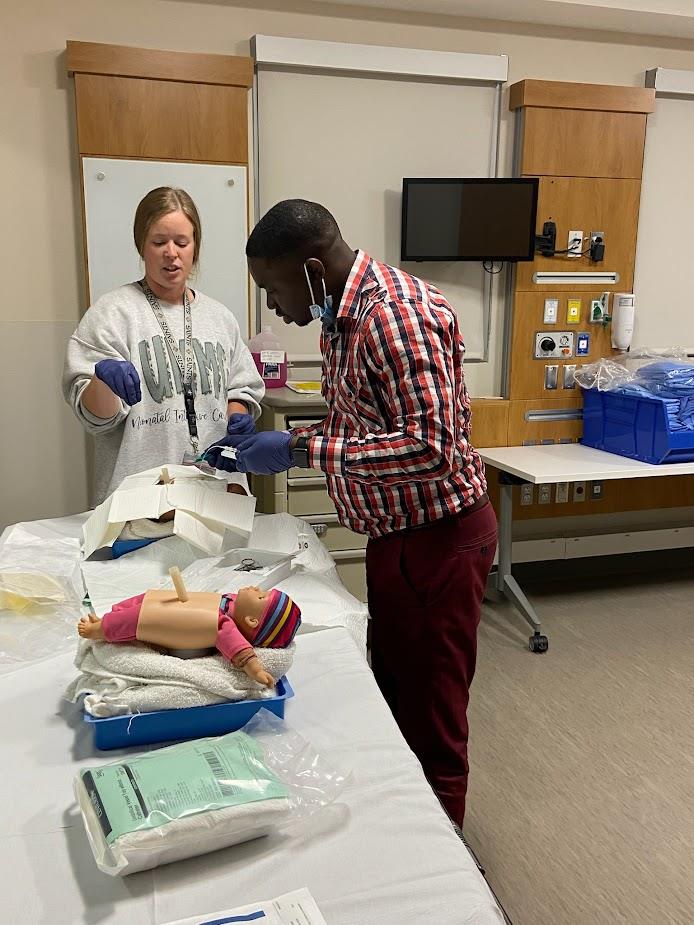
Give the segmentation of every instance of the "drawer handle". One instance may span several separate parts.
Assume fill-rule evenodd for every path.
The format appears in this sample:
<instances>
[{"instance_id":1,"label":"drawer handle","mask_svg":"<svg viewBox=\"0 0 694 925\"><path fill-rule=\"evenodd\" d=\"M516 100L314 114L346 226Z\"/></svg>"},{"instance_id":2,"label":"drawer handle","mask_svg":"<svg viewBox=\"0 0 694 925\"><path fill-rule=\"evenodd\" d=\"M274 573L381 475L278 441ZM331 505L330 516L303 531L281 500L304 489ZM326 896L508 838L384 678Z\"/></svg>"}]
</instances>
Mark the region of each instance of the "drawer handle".
<instances>
[{"instance_id":1,"label":"drawer handle","mask_svg":"<svg viewBox=\"0 0 694 925\"><path fill-rule=\"evenodd\" d=\"M326 480L324 476L320 476L316 477L287 478L287 485L290 487L300 487L325 486Z\"/></svg>"}]
</instances>

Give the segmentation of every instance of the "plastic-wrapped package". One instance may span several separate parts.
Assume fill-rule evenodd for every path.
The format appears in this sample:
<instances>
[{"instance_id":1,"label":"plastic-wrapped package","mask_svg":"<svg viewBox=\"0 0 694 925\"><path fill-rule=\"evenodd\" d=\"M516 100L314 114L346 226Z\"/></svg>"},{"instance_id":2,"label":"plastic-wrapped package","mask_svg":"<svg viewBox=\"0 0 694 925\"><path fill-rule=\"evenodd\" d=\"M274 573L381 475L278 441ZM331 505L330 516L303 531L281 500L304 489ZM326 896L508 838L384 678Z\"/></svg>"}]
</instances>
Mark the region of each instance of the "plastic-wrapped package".
<instances>
[{"instance_id":1,"label":"plastic-wrapped package","mask_svg":"<svg viewBox=\"0 0 694 925\"><path fill-rule=\"evenodd\" d=\"M75 792L98 869L112 876L123 876L244 842L294 823L336 799L347 778L330 767L302 737L288 729L280 720L263 711L241 731L219 737L193 740L97 767L81 769L75 780Z\"/></svg>"},{"instance_id":2,"label":"plastic-wrapped package","mask_svg":"<svg viewBox=\"0 0 694 925\"><path fill-rule=\"evenodd\" d=\"M84 589L80 568L80 541L76 538L63 535L38 523L32 524L17 524L5 531L0 544L0 672L14 670L29 661L35 661L74 647L74 626L80 615Z\"/></svg>"}]
</instances>

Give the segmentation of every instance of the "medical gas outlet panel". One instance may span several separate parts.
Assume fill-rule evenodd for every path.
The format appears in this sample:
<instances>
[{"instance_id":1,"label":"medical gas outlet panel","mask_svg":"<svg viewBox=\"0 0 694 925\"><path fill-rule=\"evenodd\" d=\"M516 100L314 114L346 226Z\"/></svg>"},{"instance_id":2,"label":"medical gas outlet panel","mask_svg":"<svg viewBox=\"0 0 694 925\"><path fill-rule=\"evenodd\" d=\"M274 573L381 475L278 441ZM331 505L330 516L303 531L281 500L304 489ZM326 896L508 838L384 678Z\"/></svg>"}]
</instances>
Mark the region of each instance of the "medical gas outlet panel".
<instances>
[{"instance_id":1,"label":"medical gas outlet panel","mask_svg":"<svg viewBox=\"0 0 694 925\"><path fill-rule=\"evenodd\" d=\"M536 332L535 336L534 355L536 359L566 359L574 356L574 343L575 333L572 331L552 331L548 332Z\"/></svg>"}]
</instances>

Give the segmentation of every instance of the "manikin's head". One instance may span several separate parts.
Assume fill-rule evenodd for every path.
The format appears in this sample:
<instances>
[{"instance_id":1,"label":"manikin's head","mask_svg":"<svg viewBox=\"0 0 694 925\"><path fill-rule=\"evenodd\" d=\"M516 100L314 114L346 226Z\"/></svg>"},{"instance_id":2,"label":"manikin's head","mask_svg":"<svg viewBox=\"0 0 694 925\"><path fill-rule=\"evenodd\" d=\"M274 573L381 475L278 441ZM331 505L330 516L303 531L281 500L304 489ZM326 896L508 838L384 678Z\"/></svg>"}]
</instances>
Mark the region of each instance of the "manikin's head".
<instances>
[{"instance_id":1,"label":"manikin's head","mask_svg":"<svg viewBox=\"0 0 694 925\"><path fill-rule=\"evenodd\" d=\"M283 648L290 644L301 622L301 611L287 594L277 589L264 591L255 586L242 588L238 591L234 604L232 617L243 636L256 647L272 647Z\"/></svg>"},{"instance_id":2,"label":"manikin's head","mask_svg":"<svg viewBox=\"0 0 694 925\"><path fill-rule=\"evenodd\" d=\"M310 304L324 305L326 294L331 296L336 310L355 256L342 237L337 223L331 213L320 204L299 199L281 201L267 212L255 227L248 240L246 250L250 272L258 287L266 290L268 307L288 324L307 325L312 319Z\"/></svg>"}]
</instances>

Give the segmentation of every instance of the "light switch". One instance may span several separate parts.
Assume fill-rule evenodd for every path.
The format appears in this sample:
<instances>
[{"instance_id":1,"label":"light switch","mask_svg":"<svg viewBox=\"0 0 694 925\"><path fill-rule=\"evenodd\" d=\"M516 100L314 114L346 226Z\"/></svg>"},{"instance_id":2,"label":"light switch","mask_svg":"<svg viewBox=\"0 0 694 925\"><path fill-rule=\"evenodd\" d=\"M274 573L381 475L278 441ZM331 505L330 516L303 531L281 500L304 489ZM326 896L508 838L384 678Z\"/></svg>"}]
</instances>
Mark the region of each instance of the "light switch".
<instances>
[{"instance_id":1,"label":"light switch","mask_svg":"<svg viewBox=\"0 0 694 925\"><path fill-rule=\"evenodd\" d=\"M556 390L558 386L558 365L545 365L545 380L544 385L546 390Z\"/></svg>"},{"instance_id":2,"label":"light switch","mask_svg":"<svg viewBox=\"0 0 694 925\"><path fill-rule=\"evenodd\" d=\"M549 298L544 300L544 311L543 324L553 324L557 323L558 317L559 300L554 298Z\"/></svg>"}]
</instances>

